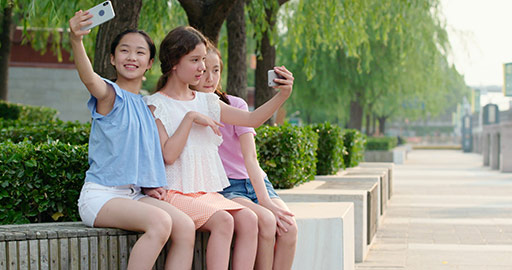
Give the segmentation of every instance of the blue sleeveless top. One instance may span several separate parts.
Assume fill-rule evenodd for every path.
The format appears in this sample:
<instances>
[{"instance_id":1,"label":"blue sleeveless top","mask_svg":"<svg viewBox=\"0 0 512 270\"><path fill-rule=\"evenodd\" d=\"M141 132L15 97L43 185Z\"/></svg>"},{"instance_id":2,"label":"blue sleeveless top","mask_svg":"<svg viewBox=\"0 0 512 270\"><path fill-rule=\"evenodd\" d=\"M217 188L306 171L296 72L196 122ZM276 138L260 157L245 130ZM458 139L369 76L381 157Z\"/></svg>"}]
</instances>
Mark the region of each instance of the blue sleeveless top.
<instances>
[{"instance_id":1,"label":"blue sleeveless top","mask_svg":"<svg viewBox=\"0 0 512 270\"><path fill-rule=\"evenodd\" d=\"M114 82L104 79L106 83L114 89L116 95L113 109L105 116L96 112L97 99L92 95L87 104L92 116L92 122L89 143L89 163L90 167L86 173L85 182L92 182L106 186L136 185L142 187L158 187L167 186L163 157L157 128L154 117L141 96L122 89Z\"/></svg>"}]
</instances>

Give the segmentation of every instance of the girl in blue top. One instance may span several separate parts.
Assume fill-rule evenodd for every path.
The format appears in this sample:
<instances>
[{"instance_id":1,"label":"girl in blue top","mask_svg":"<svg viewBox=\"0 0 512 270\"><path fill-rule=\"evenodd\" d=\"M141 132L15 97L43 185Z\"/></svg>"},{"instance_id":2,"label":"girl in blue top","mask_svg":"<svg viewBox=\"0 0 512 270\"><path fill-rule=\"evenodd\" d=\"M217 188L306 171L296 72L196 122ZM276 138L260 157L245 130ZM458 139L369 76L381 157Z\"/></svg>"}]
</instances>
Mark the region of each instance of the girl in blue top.
<instances>
[{"instance_id":1,"label":"girl in blue top","mask_svg":"<svg viewBox=\"0 0 512 270\"><path fill-rule=\"evenodd\" d=\"M116 69L117 79L115 83L102 78L94 72L85 51L82 40L91 30L80 30L91 23L92 15L87 12L78 11L70 21L70 37L76 67L81 80L91 94L88 106L93 117L89 145L89 169L86 173L85 183L82 189L78 203L80 216L86 225L97 227L111 227L134 231L144 232L132 248L127 269L151 269L164 245L171 239L171 246L164 269L189 269L192 263L195 232L194 224L188 216L163 200L165 196L166 177L158 132L154 118L139 94L144 74L152 65L156 50L154 44L147 34L141 31L129 30L117 35L111 47L111 63Z\"/></svg>"}]
</instances>

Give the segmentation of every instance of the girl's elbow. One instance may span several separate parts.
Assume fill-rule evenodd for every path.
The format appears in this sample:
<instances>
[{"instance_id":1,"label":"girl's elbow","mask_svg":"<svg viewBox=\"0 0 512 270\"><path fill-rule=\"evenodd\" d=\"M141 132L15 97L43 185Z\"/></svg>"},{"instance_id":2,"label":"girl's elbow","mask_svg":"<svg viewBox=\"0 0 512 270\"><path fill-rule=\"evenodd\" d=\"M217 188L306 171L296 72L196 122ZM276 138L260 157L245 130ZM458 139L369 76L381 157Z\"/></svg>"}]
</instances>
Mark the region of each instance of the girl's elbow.
<instances>
[{"instance_id":1,"label":"girl's elbow","mask_svg":"<svg viewBox=\"0 0 512 270\"><path fill-rule=\"evenodd\" d=\"M176 160L176 158L171 156L165 156L164 154L164 161L166 165L172 165Z\"/></svg>"}]
</instances>

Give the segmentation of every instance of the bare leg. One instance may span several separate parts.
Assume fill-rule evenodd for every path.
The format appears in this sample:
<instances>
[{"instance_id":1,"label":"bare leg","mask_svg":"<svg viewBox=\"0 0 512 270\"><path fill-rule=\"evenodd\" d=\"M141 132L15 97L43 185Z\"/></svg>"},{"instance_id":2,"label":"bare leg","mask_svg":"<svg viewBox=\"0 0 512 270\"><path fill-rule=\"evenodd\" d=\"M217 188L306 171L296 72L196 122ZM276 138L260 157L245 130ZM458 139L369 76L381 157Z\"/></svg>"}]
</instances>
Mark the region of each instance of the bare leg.
<instances>
[{"instance_id":1,"label":"bare leg","mask_svg":"<svg viewBox=\"0 0 512 270\"><path fill-rule=\"evenodd\" d=\"M256 258L255 269L272 269L273 262L274 258L274 248L276 236L276 220L274 215L271 211L266 208L254 203L248 199L238 198L234 198L233 200L240 204L245 206L252 210L256 214L258 218L258 238L257 253Z\"/></svg>"},{"instance_id":2,"label":"bare leg","mask_svg":"<svg viewBox=\"0 0 512 270\"><path fill-rule=\"evenodd\" d=\"M277 236L275 252L274 257L274 262L273 269L280 270L287 269L291 269L293 262L297 241L297 236L298 230L297 225L294 218L294 224L291 226L285 222L283 222L287 228L287 232L281 234L281 236ZM280 198L275 198L271 200L276 204L284 209L290 210L286 205Z\"/></svg>"},{"instance_id":3,"label":"bare leg","mask_svg":"<svg viewBox=\"0 0 512 270\"><path fill-rule=\"evenodd\" d=\"M191 269L194 251L195 227L191 218L167 202L148 197L144 197L139 201L153 205L167 212L171 216L173 223L171 237L171 246L167 254L165 266L165 270L176 269Z\"/></svg>"},{"instance_id":4,"label":"bare leg","mask_svg":"<svg viewBox=\"0 0 512 270\"><path fill-rule=\"evenodd\" d=\"M257 247L258 231L258 222L256 214L248 208L245 208L240 210L229 211L234 219L234 228L236 235L233 254L233 269L240 270L249 270L254 268Z\"/></svg>"},{"instance_id":5,"label":"bare leg","mask_svg":"<svg viewBox=\"0 0 512 270\"><path fill-rule=\"evenodd\" d=\"M163 210L148 204L133 200L121 198L115 198L110 200L102 207L97 216L94 225L96 227L111 227L134 231L145 232L136 242L131 251L128 263L127 270L143 270L152 268L162 248L168 240L171 233L172 224L172 220L168 213Z\"/></svg>"},{"instance_id":6,"label":"bare leg","mask_svg":"<svg viewBox=\"0 0 512 270\"><path fill-rule=\"evenodd\" d=\"M229 263L229 258L233 233L234 224L233 217L227 212L222 210L217 212L198 230L203 231L209 231L210 235L207 246L206 259L207 269L212 270L218 269L223 270L228 269Z\"/></svg>"}]
</instances>

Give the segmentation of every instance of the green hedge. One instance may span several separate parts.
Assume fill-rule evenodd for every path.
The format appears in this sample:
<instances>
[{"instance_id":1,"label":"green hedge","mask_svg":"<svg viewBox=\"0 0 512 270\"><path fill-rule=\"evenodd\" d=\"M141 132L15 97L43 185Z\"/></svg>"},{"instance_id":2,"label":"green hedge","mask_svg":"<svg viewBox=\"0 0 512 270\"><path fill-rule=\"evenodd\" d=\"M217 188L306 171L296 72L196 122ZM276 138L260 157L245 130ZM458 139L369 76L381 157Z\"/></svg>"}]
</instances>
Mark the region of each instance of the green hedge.
<instances>
[{"instance_id":1,"label":"green hedge","mask_svg":"<svg viewBox=\"0 0 512 270\"><path fill-rule=\"evenodd\" d=\"M366 143L366 150L381 150L388 151L396 147L398 142L398 141L396 137L368 137Z\"/></svg>"},{"instance_id":2,"label":"green hedge","mask_svg":"<svg viewBox=\"0 0 512 270\"><path fill-rule=\"evenodd\" d=\"M0 121L0 141L10 140L15 143L20 142L26 139L34 143L42 143L51 140L58 140L64 143L68 143L74 145L79 145L88 143L88 141L90 130L90 124L88 123L83 124L78 122L65 122L61 121L43 122L36 122L29 124L25 121L15 120L17 121Z\"/></svg>"},{"instance_id":3,"label":"green hedge","mask_svg":"<svg viewBox=\"0 0 512 270\"><path fill-rule=\"evenodd\" d=\"M86 171L88 167L87 152L87 145L71 145L58 142L53 142L42 144L32 144L26 141L16 144L9 142L0 143L0 206L0 224L49 222L50 221L75 221L79 220L77 201Z\"/></svg>"},{"instance_id":4,"label":"green hedge","mask_svg":"<svg viewBox=\"0 0 512 270\"><path fill-rule=\"evenodd\" d=\"M317 170L317 175L325 175L336 174L343 166L343 155L348 154L343 143L342 130L339 126L333 125L329 123L324 123L312 126L313 130L319 135L318 141L317 158L318 160L316 164Z\"/></svg>"},{"instance_id":5,"label":"green hedge","mask_svg":"<svg viewBox=\"0 0 512 270\"><path fill-rule=\"evenodd\" d=\"M347 151L343 156L344 162L344 168L357 166L364 158L364 152L366 140L365 136L357 130L353 129L345 129L343 132L343 139L344 145Z\"/></svg>"},{"instance_id":6,"label":"green hedge","mask_svg":"<svg viewBox=\"0 0 512 270\"><path fill-rule=\"evenodd\" d=\"M56 109L47 107L39 106L33 106L29 105L12 103L0 100L0 118L6 119L17 120L23 120L35 122L46 122L56 120L58 112Z\"/></svg>"},{"instance_id":7,"label":"green hedge","mask_svg":"<svg viewBox=\"0 0 512 270\"><path fill-rule=\"evenodd\" d=\"M263 126L257 129L256 143L260 165L267 174L269 179L275 188L291 188L299 184L312 180L316 172L316 152L318 145L318 135L309 127L295 127L288 124L280 126Z\"/></svg>"}]
</instances>

